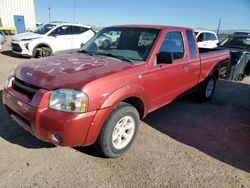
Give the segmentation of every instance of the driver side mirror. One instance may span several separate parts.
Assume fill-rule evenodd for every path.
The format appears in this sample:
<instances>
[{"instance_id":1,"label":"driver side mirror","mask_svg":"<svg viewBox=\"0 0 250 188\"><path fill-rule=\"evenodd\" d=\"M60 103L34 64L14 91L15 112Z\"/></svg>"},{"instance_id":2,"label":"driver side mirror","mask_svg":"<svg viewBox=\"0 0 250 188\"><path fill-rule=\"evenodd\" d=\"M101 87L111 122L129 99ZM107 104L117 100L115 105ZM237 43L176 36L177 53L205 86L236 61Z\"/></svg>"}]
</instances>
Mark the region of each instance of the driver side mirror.
<instances>
[{"instance_id":1,"label":"driver side mirror","mask_svg":"<svg viewBox=\"0 0 250 188\"><path fill-rule=\"evenodd\" d=\"M157 54L157 64L169 64L173 63L173 53L169 52L161 52Z\"/></svg>"},{"instance_id":2,"label":"driver side mirror","mask_svg":"<svg viewBox=\"0 0 250 188\"><path fill-rule=\"evenodd\" d=\"M55 37L57 37L58 34L54 33L51 33L50 36Z\"/></svg>"}]
</instances>

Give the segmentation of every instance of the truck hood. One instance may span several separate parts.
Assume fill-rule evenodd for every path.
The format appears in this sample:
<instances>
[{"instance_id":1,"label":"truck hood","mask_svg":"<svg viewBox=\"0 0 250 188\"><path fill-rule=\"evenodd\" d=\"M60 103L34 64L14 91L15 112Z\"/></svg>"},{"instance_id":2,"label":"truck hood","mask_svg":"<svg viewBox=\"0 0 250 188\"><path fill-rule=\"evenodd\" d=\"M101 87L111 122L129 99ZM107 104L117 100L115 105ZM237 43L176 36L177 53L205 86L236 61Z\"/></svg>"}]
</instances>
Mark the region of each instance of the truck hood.
<instances>
[{"instance_id":1,"label":"truck hood","mask_svg":"<svg viewBox=\"0 0 250 188\"><path fill-rule=\"evenodd\" d=\"M133 65L116 59L107 57L99 56L92 56L84 54L79 53L77 54L72 54L57 56L36 60L31 62L25 63L16 67L13 71L13 75L17 78L30 84L44 89L51 90L61 88L82 89L83 85L91 81L105 76L110 74L115 73L133 66Z\"/></svg>"},{"instance_id":2,"label":"truck hood","mask_svg":"<svg viewBox=\"0 0 250 188\"><path fill-rule=\"evenodd\" d=\"M27 33L23 33L15 35L12 39L15 41L20 41L24 39L30 39L41 38L43 35L35 33L29 32L25 32Z\"/></svg>"}]
</instances>

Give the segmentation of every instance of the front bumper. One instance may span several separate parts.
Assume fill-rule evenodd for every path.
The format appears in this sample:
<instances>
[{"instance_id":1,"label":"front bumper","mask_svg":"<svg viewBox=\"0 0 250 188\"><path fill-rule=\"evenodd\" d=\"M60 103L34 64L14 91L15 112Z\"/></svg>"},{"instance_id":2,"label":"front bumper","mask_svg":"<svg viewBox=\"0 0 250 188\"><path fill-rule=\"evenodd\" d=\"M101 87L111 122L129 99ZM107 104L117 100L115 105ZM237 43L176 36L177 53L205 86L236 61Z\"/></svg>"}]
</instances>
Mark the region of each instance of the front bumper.
<instances>
[{"instance_id":1,"label":"front bumper","mask_svg":"<svg viewBox=\"0 0 250 188\"><path fill-rule=\"evenodd\" d=\"M96 111L78 114L68 113L58 111L48 108L47 102L49 97L48 90L47 92L41 89L36 94L31 101L21 94L17 92L10 87L10 88L3 90L3 103L9 115L21 126L39 139L43 141L50 142L56 145L63 146L80 146L84 145L86 140L91 123L96 113ZM61 136L61 140L55 139L54 133Z\"/></svg>"},{"instance_id":2,"label":"front bumper","mask_svg":"<svg viewBox=\"0 0 250 188\"><path fill-rule=\"evenodd\" d=\"M13 41L11 42L12 52L13 52L20 55L31 57L33 55L31 51L29 50L28 45L29 47L29 42L25 41L27 42L21 42L23 41L17 42L18 41Z\"/></svg>"}]
</instances>

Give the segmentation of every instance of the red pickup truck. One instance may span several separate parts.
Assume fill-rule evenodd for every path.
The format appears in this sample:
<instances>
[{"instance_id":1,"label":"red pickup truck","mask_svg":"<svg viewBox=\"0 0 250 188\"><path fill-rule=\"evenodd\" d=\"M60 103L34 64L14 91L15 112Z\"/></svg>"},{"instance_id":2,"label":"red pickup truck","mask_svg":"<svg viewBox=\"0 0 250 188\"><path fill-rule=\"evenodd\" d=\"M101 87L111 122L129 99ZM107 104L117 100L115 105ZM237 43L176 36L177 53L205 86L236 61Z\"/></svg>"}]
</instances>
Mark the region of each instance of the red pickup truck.
<instances>
[{"instance_id":1,"label":"red pickup truck","mask_svg":"<svg viewBox=\"0 0 250 188\"><path fill-rule=\"evenodd\" d=\"M51 57L22 64L14 68L5 85L3 93L3 103L9 115L21 126L41 140L54 143L59 146L84 146L94 144L105 157L118 157L130 148L135 138L140 120L149 113L169 103L178 97L192 90L199 101L206 101L212 96L221 66L230 59L229 52L225 50L205 50L199 54L193 30L189 28L147 25L127 25L125 26L115 26L104 28L99 32L83 47L79 53ZM112 39L107 38L112 34Z\"/></svg>"}]
</instances>

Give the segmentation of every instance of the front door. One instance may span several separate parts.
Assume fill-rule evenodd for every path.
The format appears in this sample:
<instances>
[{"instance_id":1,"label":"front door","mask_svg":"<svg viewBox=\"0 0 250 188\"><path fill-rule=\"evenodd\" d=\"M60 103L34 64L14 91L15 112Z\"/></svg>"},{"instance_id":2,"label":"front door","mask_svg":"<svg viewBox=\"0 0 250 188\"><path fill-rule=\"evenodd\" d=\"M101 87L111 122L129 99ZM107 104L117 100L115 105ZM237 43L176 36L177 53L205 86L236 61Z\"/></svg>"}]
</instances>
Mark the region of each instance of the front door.
<instances>
[{"instance_id":1,"label":"front door","mask_svg":"<svg viewBox=\"0 0 250 188\"><path fill-rule=\"evenodd\" d=\"M73 45L72 35L70 26L64 25L65 26L60 26L53 31L52 32L49 36L51 41L51 45L53 50L53 53L70 53L72 51Z\"/></svg>"},{"instance_id":2,"label":"front door","mask_svg":"<svg viewBox=\"0 0 250 188\"><path fill-rule=\"evenodd\" d=\"M148 80L150 83L147 89L149 91L150 105L150 111L160 107L170 102L174 99L179 95L191 88L195 84L194 82L198 80L198 75L194 75L195 73L193 65L197 63L197 61L190 61L188 56L184 49L184 41L183 39L184 33L177 31L170 31L166 33L163 43L162 43L158 53L163 52L168 52L172 53L173 58L173 62L170 64L164 64L160 62L147 73Z\"/></svg>"},{"instance_id":3,"label":"front door","mask_svg":"<svg viewBox=\"0 0 250 188\"><path fill-rule=\"evenodd\" d=\"M14 20L17 34L26 32L25 27L24 16L16 15L14 15Z\"/></svg>"}]
</instances>

